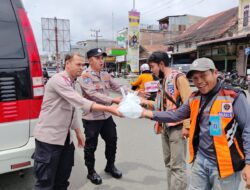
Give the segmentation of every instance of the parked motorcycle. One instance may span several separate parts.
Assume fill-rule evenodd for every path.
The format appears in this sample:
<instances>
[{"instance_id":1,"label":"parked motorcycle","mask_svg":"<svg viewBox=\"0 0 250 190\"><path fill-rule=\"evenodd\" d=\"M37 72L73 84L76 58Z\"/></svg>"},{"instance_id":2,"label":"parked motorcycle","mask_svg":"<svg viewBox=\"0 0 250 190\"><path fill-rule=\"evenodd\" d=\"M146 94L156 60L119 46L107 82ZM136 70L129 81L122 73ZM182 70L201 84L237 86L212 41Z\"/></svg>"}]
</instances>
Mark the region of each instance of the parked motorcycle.
<instances>
[{"instance_id":1,"label":"parked motorcycle","mask_svg":"<svg viewBox=\"0 0 250 190\"><path fill-rule=\"evenodd\" d=\"M240 78L239 85L242 89L247 90L248 88L248 82L249 84L248 76L241 76Z\"/></svg>"},{"instance_id":2,"label":"parked motorcycle","mask_svg":"<svg viewBox=\"0 0 250 190\"><path fill-rule=\"evenodd\" d=\"M219 72L219 77L217 78L220 78L222 80L223 84L228 85L234 86L235 87L239 87L245 90L249 88L248 87L249 77L247 76L239 76L237 71L235 70L234 70L230 72Z\"/></svg>"},{"instance_id":3,"label":"parked motorcycle","mask_svg":"<svg viewBox=\"0 0 250 190\"><path fill-rule=\"evenodd\" d=\"M222 82L223 84L227 85L231 85L231 81L232 82L230 75L232 74L229 72L219 72L219 76L218 77Z\"/></svg>"}]
</instances>

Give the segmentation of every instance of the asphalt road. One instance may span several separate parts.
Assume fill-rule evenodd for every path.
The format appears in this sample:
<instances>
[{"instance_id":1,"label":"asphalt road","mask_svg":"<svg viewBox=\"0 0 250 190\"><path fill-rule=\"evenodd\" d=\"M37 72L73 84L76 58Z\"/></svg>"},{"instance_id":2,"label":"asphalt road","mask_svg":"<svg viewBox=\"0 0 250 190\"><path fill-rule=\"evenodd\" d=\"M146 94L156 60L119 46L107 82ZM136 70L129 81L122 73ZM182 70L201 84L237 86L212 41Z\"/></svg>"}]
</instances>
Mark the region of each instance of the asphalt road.
<instances>
[{"instance_id":1,"label":"asphalt road","mask_svg":"<svg viewBox=\"0 0 250 190\"><path fill-rule=\"evenodd\" d=\"M70 185L69 190L166 190L166 174L163 162L160 136L154 134L152 126L153 126L154 122L144 119L140 119L134 120L114 117L117 124L118 140L117 160L116 163L117 167L122 170L123 174L122 179L117 180L106 174L103 170L106 164L104 153L104 149L105 149L103 140L99 137L99 144L96 153L96 170L103 179L103 183L98 186L92 184L86 177L87 171L84 165L83 154L83 150L76 147L75 156L75 162L70 179ZM0 190L31 190L35 180L32 174L32 169L23 170L24 176L20 177L20 172L16 172L0 175ZM242 182L240 190L245 190L243 183ZM120 83L127 83L127 81L119 79ZM188 165L188 173L191 171Z\"/></svg>"},{"instance_id":2,"label":"asphalt road","mask_svg":"<svg viewBox=\"0 0 250 190\"><path fill-rule=\"evenodd\" d=\"M70 179L70 190L139 190L143 189L148 190L161 190L166 189L165 170L163 165L162 156L160 136L154 134L152 126L154 122L147 120L135 120L115 118L117 124L118 140L117 161L116 163L117 167L123 171L123 178L118 180L113 178L106 174L103 170L105 166L106 162L104 154L104 145L103 140L99 137L99 145L96 154L96 171L100 174L103 179L103 184L98 186L94 185L88 180L86 178L87 171L84 165L83 156L83 150L77 148L75 152L75 164ZM30 169L24 171L24 177L19 177L19 172L17 172L0 175L0 190L31 190L34 183L34 178L32 175L32 170Z\"/></svg>"}]
</instances>

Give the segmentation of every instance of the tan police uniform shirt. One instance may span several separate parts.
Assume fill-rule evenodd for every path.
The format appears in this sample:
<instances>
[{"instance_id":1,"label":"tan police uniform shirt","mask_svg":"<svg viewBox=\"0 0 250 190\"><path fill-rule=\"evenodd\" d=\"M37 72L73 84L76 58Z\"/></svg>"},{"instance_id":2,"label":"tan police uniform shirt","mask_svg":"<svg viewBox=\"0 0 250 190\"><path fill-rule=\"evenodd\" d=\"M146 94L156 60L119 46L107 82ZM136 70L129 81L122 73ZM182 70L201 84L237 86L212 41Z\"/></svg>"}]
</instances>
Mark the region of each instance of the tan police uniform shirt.
<instances>
[{"instance_id":1,"label":"tan police uniform shirt","mask_svg":"<svg viewBox=\"0 0 250 190\"><path fill-rule=\"evenodd\" d=\"M35 126L34 133L34 137L39 141L51 144L60 145L64 145L67 136L69 132L73 129L82 127L79 121L80 117L79 111L75 110L75 108L79 108L83 109L87 113L89 113L94 102L84 98L78 93L74 89L75 81L71 81L66 71L64 71L53 76L48 82L45 87L45 92L44 96L41 110L37 125ZM70 142L72 142L72 138L70 138Z\"/></svg>"},{"instance_id":2,"label":"tan police uniform shirt","mask_svg":"<svg viewBox=\"0 0 250 190\"><path fill-rule=\"evenodd\" d=\"M84 71L81 77L77 78L79 83L84 97L88 99L104 105L111 105L112 103L112 99L109 95L109 91L112 90L116 92L121 93L121 92L120 88L123 87L125 91L129 91L127 87L117 83L109 74L109 73L104 71L100 71L100 74L98 74L89 67L89 68ZM112 115L110 113L98 111L94 111L90 113L85 113L83 110L83 113L82 118L86 120L103 120L108 118Z\"/></svg>"}]
</instances>

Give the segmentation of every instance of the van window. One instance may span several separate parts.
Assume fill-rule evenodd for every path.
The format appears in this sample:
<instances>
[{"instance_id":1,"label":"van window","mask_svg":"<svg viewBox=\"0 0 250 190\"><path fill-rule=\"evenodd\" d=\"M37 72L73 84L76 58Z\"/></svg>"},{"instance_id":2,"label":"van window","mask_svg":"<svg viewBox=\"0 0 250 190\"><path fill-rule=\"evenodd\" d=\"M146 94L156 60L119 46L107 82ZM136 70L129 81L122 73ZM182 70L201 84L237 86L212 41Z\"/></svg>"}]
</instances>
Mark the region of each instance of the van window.
<instances>
[{"instance_id":1,"label":"van window","mask_svg":"<svg viewBox=\"0 0 250 190\"><path fill-rule=\"evenodd\" d=\"M0 59L15 58L24 58L24 53L20 34L14 11L10 0L1 0L0 19Z\"/></svg>"}]
</instances>

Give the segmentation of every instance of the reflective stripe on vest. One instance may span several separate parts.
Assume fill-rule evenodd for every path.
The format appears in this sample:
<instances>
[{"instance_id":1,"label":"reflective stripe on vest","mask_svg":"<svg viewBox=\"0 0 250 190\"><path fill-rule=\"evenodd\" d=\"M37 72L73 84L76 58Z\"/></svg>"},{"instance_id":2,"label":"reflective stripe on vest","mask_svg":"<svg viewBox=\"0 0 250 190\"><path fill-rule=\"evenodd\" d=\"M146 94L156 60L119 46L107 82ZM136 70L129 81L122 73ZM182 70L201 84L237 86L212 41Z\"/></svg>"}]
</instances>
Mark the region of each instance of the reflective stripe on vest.
<instances>
[{"instance_id":1,"label":"reflective stripe on vest","mask_svg":"<svg viewBox=\"0 0 250 190\"><path fill-rule=\"evenodd\" d=\"M232 90L221 89L219 92L217 97L212 106L210 110L210 115L220 116L221 121L222 135L220 136L213 136L213 141L219 172L222 178L226 177L232 174L236 171L241 170L244 166L244 156L240 129L238 128L238 124L235 119L232 106L234 101L238 94ZM190 107L191 111L190 120L191 120L190 131L189 148L190 158L189 163L193 162L196 152L193 142L195 136L200 135L195 133L196 123L199 110L200 101L201 97L194 95L190 100Z\"/></svg>"},{"instance_id":2,"label":"reflective stripe on vest","mask_svg":"<svg viewBox=\"0 0 250 190\"><path fill-rule=\"evenodd\" d=\"M174 70L172 70L170 75L169 76L165 81L165 85L164 83L163 87L166 93L172 97L175 102L177 102L177 100L180 95L178 88L177 90L176 78L178 74L181 74L181 72ZM176 111L177 108L176 105L169 100L165 97L165 105L166 110ZM180 122L170 123L168 123L168 126L175 126L184 122L181 121ZM169 81L170 83L167 82Z\"/></svg>"}]
</instances>

